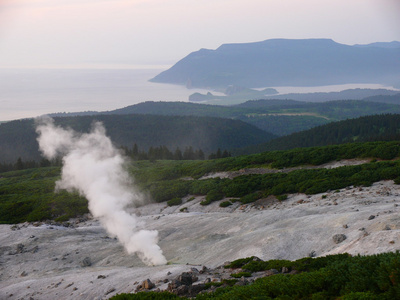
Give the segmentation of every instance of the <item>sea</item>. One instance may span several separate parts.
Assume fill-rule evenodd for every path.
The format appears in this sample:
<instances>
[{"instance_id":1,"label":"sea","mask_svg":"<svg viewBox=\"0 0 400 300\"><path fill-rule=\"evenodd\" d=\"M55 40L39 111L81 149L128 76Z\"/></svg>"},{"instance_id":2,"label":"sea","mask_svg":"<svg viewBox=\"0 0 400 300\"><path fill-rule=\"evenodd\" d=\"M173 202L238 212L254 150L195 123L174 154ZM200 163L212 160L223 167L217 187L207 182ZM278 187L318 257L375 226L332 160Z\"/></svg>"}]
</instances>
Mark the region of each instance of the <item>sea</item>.
<instances>
[{"instance_id":1,"label":"sea","mask_svg":"<svg viewBox=\"0 0 400 300\"><path fill-rule=\"evenodd\" d=\"M198 89L188 89L183 86L148 82L149 80L161 72L169 68L171 66L108 66L39 67L33 68L0 68L0 122L18 119L31 118L52 113L95 111L105 111L117 109L147 101L188 101L189 95L196 92L206 93L210 90ZM382 85L347 85L316 87L275 87L279 93L300 92L321 92L338 91L350 88L382 88ZM213 94L219 94L211 90Z\"/></svg>"},{"instance_id":2,"label":"sea","mask_svg":"<svg viewBox=\"0 0 400 300\"><path fill-rule=\"evenodd\" d=\"M69 68L0 68L0 121L6 121L25 118L32 118L51 113L97 111L108 111L147 101L188 101L189 95L196 92L206 93L206 90L198 89L188 89L183 86L148 82L149 80L167 68L157 68L157 66L137 67L81 67Z\"/></svg>"}]
</instances>

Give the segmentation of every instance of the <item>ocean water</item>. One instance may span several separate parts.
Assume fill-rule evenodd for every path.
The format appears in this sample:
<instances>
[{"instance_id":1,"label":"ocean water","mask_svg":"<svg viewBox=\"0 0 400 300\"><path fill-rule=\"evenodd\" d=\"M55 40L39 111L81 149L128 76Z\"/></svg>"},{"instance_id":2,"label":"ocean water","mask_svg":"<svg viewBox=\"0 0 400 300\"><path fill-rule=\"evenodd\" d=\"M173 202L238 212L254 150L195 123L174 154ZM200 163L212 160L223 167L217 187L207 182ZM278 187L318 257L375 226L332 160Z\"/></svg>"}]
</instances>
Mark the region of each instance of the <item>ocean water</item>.
<instances>
[{"instance_id":1,"label":"ocean water","mask_svg":"<svg viewBox=\"0 0 400 300\"><path fill-rule=\"evenodd\" d=\"M197 89L187 89L183 86L147 82L153 77L169 67L159 68L155 67L147 68L129 67L121 68L107 67L48 68L0 68L0 122L17 119L36 117L48 113L94 111L106 111L124 107L146 101L188 101L188 96L195 92L206 93L209 90ZM275 87L280 94L298 92L298 93L339 91L350 88L383 88L383 86L370 84L365 85L357 84L355 85L342 85L315 87ZM212 91L216 96L221 94Z\"/></svg>"},{"instance_id":2,"label":"ocean water","mask_svg":"<svg viewBox=\"0 0 400 300\"><path fill-rule=\"evenodd\" d=\"M182 86L147 82L153 77L165 69L154 68L148 69L129 69L105 68L67 69L63 68L55 69L46 69L32 68L28 69L16 68L0 69L0 121L34 117L49 113L64 112L99 111L106 111L124 107L146 101L188 101L189 95L195 92L208 92L200 89L187 89Z\"/></svg>"}]
</instances>

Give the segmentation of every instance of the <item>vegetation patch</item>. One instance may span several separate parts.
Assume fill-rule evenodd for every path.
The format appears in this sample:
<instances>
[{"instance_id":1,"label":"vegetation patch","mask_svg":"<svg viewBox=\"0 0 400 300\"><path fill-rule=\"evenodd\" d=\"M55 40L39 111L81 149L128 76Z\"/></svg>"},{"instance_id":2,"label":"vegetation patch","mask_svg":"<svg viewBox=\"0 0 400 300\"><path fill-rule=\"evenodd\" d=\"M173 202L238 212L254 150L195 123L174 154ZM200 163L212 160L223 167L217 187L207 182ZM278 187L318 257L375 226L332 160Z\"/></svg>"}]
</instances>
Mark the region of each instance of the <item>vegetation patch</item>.
<instances>
[{"instance_id":1,"label":"vegetation patch","mask_svg":"<svg viewBox=\"0 0 400 300\"><path fill-rule=\"evenodd\" d=\"M280 201L282 201L287 200L288 196L285 194L281 195L276 196L276 198Z\"/></svg>"},{"instance_id":2,"label":"vegetation patch","mask_svg":"<svg viewBox=\"0 0 400 300\"><path fill-rule=\"evenodd\" d=\"M168 206L176 206L182 204L182 198L179 198L177 197L172 199L168 201L167 202Z\"/></svg>"},{"instance_id":3,"label":"vegetation patch","mask_svg":"<svg viewBox=\"0 0 400 300\"><path fill-rule=\"evenodd\" d=\"M400 160L395 161L383 161L353 166L346 166L330 169L299 169L286 173L281 172L275 173L244 175L230 179L221 179L217 178L204 180L180 181L182 180L171 181L167 183L162 181L151 185L153 198L158 202L164 201L172 198L185 196L188 194L205 195L206 199L200 203L203 205L207 205L224 197L240 197L239 201L243 204L251 203L261 198L267 197L274 194L280 201L286 200L287 194L297 193L314 194L327 192L329 190L336 190L351 186L370 186L372 183L383 180L396 180L400 171Z\"/></svg>"},{"instance_id":4,"label":"vegetation patch","mask_svg":"<svg viewBox=\"0 0 400 300\"><path fill-rule=\"evenodd\" d=\"M55 181L60 178L60 168L56 167L49 167L45 168L37 168L18 171L6 172L0 174L0 224L9 224L38 221L49 219L56 219L59 221L64 221L76 216L88 213L87 200L76 193L69 193L65 191L54 192L55 185Z\"/></svg>"},{"instance_id":5,"label":"vegetation patch","mask_svg":"<svg viewBox=\"0 0 400 300\"><path fill-rule=\"evenodd\" d=\"M233 204L232 203L232 202L228 200L229 201L224 201L219 204L220 207L225 208L223 207L227 207Z\"/></svg>"},{"instance_id":6,"label":"vegetation patch","mask_svg":"<svg viewBox=\"0 0 400 300\"><path fill-rule=\"evenodd\" d=\"M337 299L357 300L362 299L381 299L385 300L400 299L400 272L398 267L400 263L400 253L386 253L368 256L341 254L315 258L305 258L294 261L280 260L262 261L254 257L244 258L231 262L226 268L238 268L251 269L255 271L260 271L273 269L280 270L284 267L298 272L294 273L280 273L257 279L252 284L242 285L236 285L237 281L224 280L220 282L207 283L205 287L220 286L212 292L199 294L193 298L200 300L207 299L324 299L332 300ZM154 292L133 294L123 294L124 298L120 295L110 298L114 299L162 299ZM162 292L163 299L177 299L175 294L166 294ZM242 275L246 273L251 275L250 271L242 271ZM180 296L179 299L188 299ZM150 296L154 298L146 298Z\"/></svg>"},{"instance_id":7,"label":"vegetation patch","mask_svg":"<svg viewBox=\"0 0 400 300\"><path fill-rule=\"evenodd\" d=\"M231 277L237 278L246 277L251 277L251 273L249 272L247 272L243 271L244 272L235 273L233 273L232 272Z\"/></svg>"},{"instance_id":8,"label":"vegetation patch","mask_svg":"<svg viewBox=\"0 0 400 300\"><path fill-rule=\"evenodd\" d=\"M183 197L190 195L206 196L201 205L207 205L225 197L236 198L243 204L251 203L259 199L274 195L282 201L289 194L296 193L315 194L338 190L351 186L368 186L380 180L393 180L400 183L400 160L395 160L399 155L399 142L372 142L370 143L356 143L341 145L268 152L259 154L202 161L142 161L132 162L129 166L129 171L134 178L135 186L151 196L157 202L168 202L168 205L180 205ZM65 220L88 212L87 200L76 193L68 193L64 191L54 193L55 182L60 178L61 167L50 166L0 173L0 223L15 223L50 219ZM261 174L242 175L231 179L212 178L200 180L202 176L215 172L248 169L256 166L266 166L285 169L280 172ZM320 168L310 169L290 169L293 167L310 164L320 164L345 159L364 158L375 158L379 159L362 165L348 166L331 169Z\"/></svg>"}]
</instances>

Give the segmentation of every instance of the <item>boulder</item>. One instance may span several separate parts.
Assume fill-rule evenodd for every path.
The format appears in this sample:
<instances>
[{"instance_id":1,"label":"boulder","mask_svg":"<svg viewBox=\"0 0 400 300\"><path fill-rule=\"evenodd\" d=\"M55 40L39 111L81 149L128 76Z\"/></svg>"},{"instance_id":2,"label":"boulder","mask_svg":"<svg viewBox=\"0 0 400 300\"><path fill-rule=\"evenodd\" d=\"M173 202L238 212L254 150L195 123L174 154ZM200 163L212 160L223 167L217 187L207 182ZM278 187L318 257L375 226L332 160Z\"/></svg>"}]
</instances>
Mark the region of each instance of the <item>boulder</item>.
<instances>
[{"instance_id":1,"label":"boulder","mask_svg":"<svg viewBox=\"0 0 400 300\"><path fill-rule=\"evenodd\" d=\"M175 279L171 281L168 285L168 286L167 290L171 292L174 292L178 287L182 285L182 283L178 280Z\"/></svg>"},{"instance_id":2,"label":"boulder","mask_svg":"<svg viewBox=\"0 0 400 300\"><path fill-rule=\"evenodd\" d=\"M347 239L346 235L342 234L337 234L332 237L334 243L337 244L341 243L342 242Z\"/></svg>"},{"instance_id":3,"label":"boulder","mask_svg":"<svg viewBox=\"0 0 400 300\"><path fill-rule=\"evenodd\" d=\"M190 285L198 280L198 277L195 275L188 272L184 272L175 279L179 281L183 284L181 285Z\"/></svg>"},{"instance_id":4,"label":"boulder","mask_svg":"<svg viewBox=\"0 0 400 300\"><path fill-rule=\"evenodd\" d=\"M143 289L150 290L154 288L155 286L156 285L152 282L151 281L150 279L147 279L143 281L142 285Z\"/></svg>"},{"instance_id":5,"label":"boulder","mask_svg":"<svg viewBox=\"0 0 400 300\"><path fill-rule=\"evenodd\" d=\"M80 262L81 267L87 267L92 265L91 259L89 257L85 257L81 262L81 264Z\"/></svg>"},{"instance_id":6,"label":"boulder","mask_svg":"<svg viewBox=\"0 0 400 300\"><path fill-rule=\"evenodd\" d=\"M182 285L180 286L172 292L175 294L179 296L185 296L187 294L189 289L187 285Z\"/></svg>"},{"instance_id":7,"label":"boulder","mask_svg":"<svg viewBox=\"0 0 400 300\"><path fill-rule=\"evenodd\" d=\"M206 285L204 284L195 284L197 285L193 285L189 287L188 292L188 296L193 297L194 297L202 291L206 289Z\"/></svg>"}]
</instances>

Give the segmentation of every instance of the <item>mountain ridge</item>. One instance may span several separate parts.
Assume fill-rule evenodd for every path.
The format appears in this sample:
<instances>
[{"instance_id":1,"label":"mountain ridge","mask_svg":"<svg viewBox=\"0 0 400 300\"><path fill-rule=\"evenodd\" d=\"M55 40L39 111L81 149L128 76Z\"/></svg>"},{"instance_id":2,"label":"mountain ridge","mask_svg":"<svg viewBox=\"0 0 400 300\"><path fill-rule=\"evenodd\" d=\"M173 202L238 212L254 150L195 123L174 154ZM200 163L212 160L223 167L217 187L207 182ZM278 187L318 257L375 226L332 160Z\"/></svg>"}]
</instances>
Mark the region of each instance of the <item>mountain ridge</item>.
<instances>
[{"instance_id":1,"label":"mountain ridge","mask_svg":"<svg viewBox=\"0 0 400 300\"><path fill-rule=\"evenodd\" d=\"M371 44L364 47L340 44L328 39L306 39L302 40L274 39L260 42L231 44L223 44L215 50L203 49L191 53L179 61L169 69L149 80L155 82L185 85L189 87L214 88L221 88L231 85L236 85L250 88L280 86L313 86L331 84L362 83L374 83L399 84L398 80L400 73L400 48L386 46L385 42L378 47Z\"/></svg>"}]
</instances>

